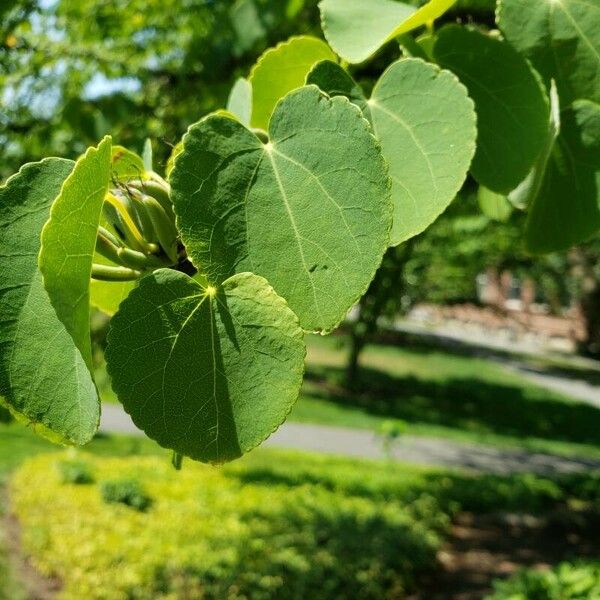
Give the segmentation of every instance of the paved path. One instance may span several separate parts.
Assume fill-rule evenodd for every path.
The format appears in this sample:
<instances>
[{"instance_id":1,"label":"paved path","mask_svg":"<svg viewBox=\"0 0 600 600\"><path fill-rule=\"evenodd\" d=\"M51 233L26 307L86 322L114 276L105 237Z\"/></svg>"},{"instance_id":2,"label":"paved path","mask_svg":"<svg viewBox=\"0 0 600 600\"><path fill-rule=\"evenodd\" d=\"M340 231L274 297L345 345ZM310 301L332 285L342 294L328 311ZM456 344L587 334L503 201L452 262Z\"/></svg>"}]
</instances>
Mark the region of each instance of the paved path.
<instances>
[{"instance_id":1,"label":"paved path","mask_svg":"<svg viewBox=\"0 0 600 600\"><path fill-rule=\"evenodd\" d=\"M474 356L481 356L502 366L510 372L517 373L530 382L546 389L600 408L600 385L595 385L581 378L563 376L554 373L550 370L537 369L523 361L509 356L519 354L538 356L544 353L531 351L526 344L515 342L508 342L502 343L464 332L443 329L431 330L417 324L403 321L393 325L392 330L434 340L442 346L457 347L469 347ZM580 357L564 357L565 362L594 371L600 371L597 362Z\"/></svg>"},{"instance_id":2,"label":"paved path","mask_svg":"<svg viewBox=\"0 0 600 600\"><path fill-rule=\"evenodd\" d=\"M582 379L567 378L530 367L526 363L510 360L505 361L501 358L491 359L503 365L508 370L517 373L530 382L546 389L591 405L600 409L600 386L594 385Z\"/></svg>"},{"instance_id":3,"label":"paved path","mask_svg":"<svg viewBox=\"0 0 600 600\"><path fill-rule=\"evenodd\" d=\"M545 454L455 442L442 439L408 436L403 436L393 447L392 457L395 461L449 467L456 467L498 474L530 472L542 475L563 474L589 469L600 469L600 460L588 460L581 458L568 458ZM375 434L367 430L294 423L286 423L265 442L264 446L304 450L336 455L364 458L386 458L381 439ZM101 430L108 433L122 433L143 435L119 405L104 405L101 426Z\"/></svg>"}]
</instances>

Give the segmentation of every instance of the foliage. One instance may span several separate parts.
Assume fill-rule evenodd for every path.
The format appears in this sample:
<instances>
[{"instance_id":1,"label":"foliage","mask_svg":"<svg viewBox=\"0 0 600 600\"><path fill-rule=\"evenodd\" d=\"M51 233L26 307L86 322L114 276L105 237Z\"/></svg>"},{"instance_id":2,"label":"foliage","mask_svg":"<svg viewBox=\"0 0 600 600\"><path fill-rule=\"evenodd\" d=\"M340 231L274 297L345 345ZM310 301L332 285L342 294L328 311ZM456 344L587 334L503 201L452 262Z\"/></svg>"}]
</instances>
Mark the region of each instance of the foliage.
<instances>
[{"instance_id":1,"label":"foliage","mask_svg":"<svg viewBox=\"0 0 600 600\"><path fill-rule=\"evenodd\" d=\"M370 57L384 44L405 33L431 23L437 18L442 16L457 0L431 0L418 9L408 4L389 0L371 0L368 5L358 0L323 0L320 5L324 33L331 46L339 56L351 63L361 63Z\"/></svg>"},{"instance_id":2,"label":"foliage","mask_svg":"<svg viewBox=\"0 0 600 600\"><path fill-rule=\"evenodd\" d=\"M0 423L8 423L12 421L12 417L10 411L4 407L0 406Z\"/></svg>"},{"instance_id":3,"label":"foliage","mask_svg":"<svg viewBox=\"0 0 600 600\"><path fill-rule=\"evenodd\" d=\"M10 408L23 419L34 423L42 431L48 431L62 441L81 444L90 440L98 426L99 410L97 393L89 369L75 343L54 311L37 265L41 229L48 217L52 203L59 194L62 183L72 168L70 161L59 159L49 159L27 165L0 190L3 211L0 220L0 252L2 268L0 272L0 313L2 353L0 357L0 401L3 395ZM46 340L42 351L36 340ZM56 397L61 398L61 407L54 401Z\"/></svg>"},{"instance_id":4,"label":"foliage","mask_svg":"<svg viewBox=\"0 0 600 600\"><path fill-rule=\"evenodd\" d=\"M230 95L230 110L213 112L193 125L174 148L163 178L148 141L141 157L106 137L74 162L53 159L27 165L0 189L5 210L0 218L0 319L1 329L0 391L14 415L60 441L79 445L89 441L98 427L99 399L93 380L89 320L90 305L96 303L113 313L106 357L114 389L136 423L162 445L199 460L216 463L235 459L261 442L283 422L299 393L306 332L330 333L370 285L387 250L423 231L443 212L468 178L511 200L518 189L519 206L528 210L526 240L531 251L562 249L589 237L599 230L598 99L581 84L581 71L596 77L595 56L578 45L577 66L568 85L560 79L552 89L528 62L530 46L514 47L483 21L476 26L446 25L435 31L432 21L446 18L452 0L432 0L419 7L381 0L371 3L325 0L320 6L325 34L333 49L315 37L300 36L265 52ZM214 70L222 59L239 57L265 39L261 0L240 0L234 7L208 2L188 12L186 36L167 28L163 16L118 31L122 7L96 5L68 41L63 31L81 5L65 0L50 8L16 11L6 47L17 56L6 78L17 108L27 110L19 95L24 66L37 57L27 45L102 55L106 77L122 77L123 47L132 43L139 48L127 65L139 71L166 71L168 86L170 71L201 48ZM403 55L380 71L369 99L348 65L335 63L334 50L350 62L361 63L398 35ZM83 89L91 74L43 60L42 72L73 76L72 89ZM306 4L289 1L276 11L271 24L290 21ZM219 41L233 41L232 54L222 53L209 32L225 21L231 26ZM586 30L594 12L577 11L575 37ZM499 11L509 32L511 0L501 0ZM41 34L33 14L43 16L54 35ZM566 198L572 185L577 188L577 211ZM132 82L142 89L151 76ZM128 17L142 7L127 5Z\"/></svg>"},{"instance_id":5,"label":"foliage","mask_svg":"<svg viewBox=\"0 0 600 600\"><path fill-rule=\"evenodd\" d=\"M489 596L485 600L593 600L600 597L600 563L594 562L589 563L583 562L570 563L564 562L547 571L529 569L521 571L507 581L496 581L494 585L495 593Z\"/></svg>"},{"instance_id":6,"label":"foliage","mask_svg":"<svg viewBox=\"0 0 600 600\"><path fill-rule=\"evenodd\" d=\"M183 0L117 0L108 4L97 0L61 0L54 2L3 2L0 10L4 12L0 32L0 88L7 94L0 117L0 176L5 177L18 169L19 165L46 155L76 157L108 132L128 147L140 148L148 136L156 140L157 164L164 165L170 150L191 123L207 112L223 106L234 78L249 67L264 49L295 34L316 32L318 23L316 0Z\"/></svg>"},{"instance_id":7,"label":"foliage","mask_svg":"<svg viewBox=\"0 0 600 600\"><path fill-rule=\"evenodd\" d=\"M93 483L95 480L92 469L88 463L84 461L75 459L69 459L61 461L56 465L60 473L62 483L67 484L72 484L81 485Z\"/></svg>"},{"instance_id":8,"label":"foliage","mask_svg":"<svg viewBox=\"0 0 600 600\"><path fill-rule=\"evenodd\" d=\"M395 597L410 589L415 577L433 567L435 552L454 512L461 510L482 513L494 511L544 512L577 498L598 502L598 482L586 472L556 480L528 475L500 476L467 474L397 464L392 470L388 462L360 461L302 453L260 450L219 470L191 463L181 472L174 471L163 453L161 457L116 459L79 455L93 470L98 481L123 479L139 481L155 501L145 513L117 504L104 503L99 485L82 486L63 483L56 465L72 457L59 452L30 459L14 476L11 486L15 509L23 527L25 549L44 574L57 573L65 585L61 597L119 598L128 593L139 598L204 597L272 597L343 596L375 598ZM115 443L110 451L115 454L129 454L125 440Z\"/></svg>"},{"instance_id":9,"label":"foliage","mask_svg":"<svg viewBox=\"0 0 600 600\"><path fill-rule=\"evenodd\" d=\"M233 459L256 446L285 419L296 399L302 378L305 349L297 318L263 278L248 273L235 275L224 282L220 293L208 292L186 275L173 271L161 270L146 277L123 304L113 322L107 354L114 389L136 423L161 444L187 456L207 462L222 462ZM165 322L160 308L169 305L170 322ZM199 384L197 390L182 373L193 373L193 381ZM148 346L154 349L152 356L146 355ZM182 299L175 305L172 298ZM261 416L260 422L256 420L257 411Z\"/></svg>"},{"instance_id":10,"label":"foliage","mask_svg":"<svg viewBox=\"0 0 600 600\"><path fill-rule=\"evenodd\" d=\"M60 598L147 598L198 597L209 598L302 598L320 596L371 598L397 597L410 587L415 574L432 566L439 541L438 533L447 526L447 519L434 501L421 498L405 509L396 500L332 491L317 480L294 487L275 481L250 480L256 474L251 467L223 472L193 464L178 474L162 459L84 459L92 464L98 479L137 477L155 500L146 512L132 511L121 505L103 503L98 487L63 485L52 467L59 458L53 455L33 459L21 468L11 483L14 505L23 527L23 543L43 573L59 575L64 584ZM315 474L325 477L336 470L315 458ZM291 460L290 467L302 468L306 461L300 456ZM385 470L375 477L367 476L377 490L378 479L385 481ZM363 476L370 472L368 464L360 468ZM48 496L56 499L49 506Z\"/></svg>"},{"instance_id":11,"label":"foliage","mask_svg":"<svg viewBox=\"0 0 600 600\"><path fill-rule=\"evenodd\" d=\"M147 494L138 480L131 478L123 478L112 480L104 481L100 483L100 490L103 501L109 504L114 503L119 503L141 512L145 511L152 505L152 498Z\"/></svg>"}]
</instances>

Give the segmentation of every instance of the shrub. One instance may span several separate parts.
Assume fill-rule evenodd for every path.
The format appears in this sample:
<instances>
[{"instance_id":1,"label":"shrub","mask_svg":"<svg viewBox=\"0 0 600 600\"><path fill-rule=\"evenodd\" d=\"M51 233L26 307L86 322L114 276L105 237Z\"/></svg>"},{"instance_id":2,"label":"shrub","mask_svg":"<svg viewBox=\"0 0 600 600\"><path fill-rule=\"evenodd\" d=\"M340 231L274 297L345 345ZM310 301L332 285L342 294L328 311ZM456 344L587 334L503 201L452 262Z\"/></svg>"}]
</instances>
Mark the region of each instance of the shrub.
<instances>
[{"instance_id":1,"label":"shrub","mask_svg":"<svg viewBox=\"0 0 600 600\"><path fill-rule=\"evenodd\" d=\"M136 479L122 479L102 482L100 487L103 500L107 503L120 503L142 512L148 509L152 502L152 500L145 491L142 486Z\"/></svg>"},{"instance_id":2,"label":"shrub","mask_svg":"<svg viewBox=\"0 0 600 600\"><path fill-rule=\"evenodd\" d=\"M523 570L507 581L496 581L494 585L495 593L487 600L597 600L600 596L600 562L586 563L570 563L566 562L561 564L549 571L538 571L530 569Z\"/></svg>"},{"instance_id":3,"label":"shrub","mask_svg":"<svg viewBox=\"0 0 600 600\"><path fill-rule=\"evenodd\" d=\"M13 419L8 409L0 405L0 423L10 423Z\"/></svg>"},{"instance_id":4,"label":"shrub","mask_svg":"<svg viewBox=\"0 0 600 600\"><path fill-rule=\"evenodd\" d=\"M77 460L64 460L59 462L57 466L62 479L62 483L67 484L75 484L77 485L90 484L94 482L93 472L88 462Z\"/></svg>"},{"instance_id":5,"label":"shrub","mask_svg":"<svg viewBox=\"0 0 600 600\"><path fill-rule=\"evenodd\" d=\"M165 458L85 459L92 465L98 480L107 479L112 483L138 480L154 500L152 511L142 512L122 509L118 504L103 502L96 486L63 486L55 469L47 468L56 458L41 456L26 462L13 478L11 496L23 529L23 544L42 573L58 576L64 584L60 598L158 600L228 598L276 599L335 598L379 599L400 598L412 587L416 574L433 568L440 532L449 522L434 498L421 495L408 505L392 493L382 494L377 488L381 484L391 490L392 481L401 482L402 475L387 476L368 463L355 463L355 474L371 484L371 491L356 495L347 490L333 490L319 481L319 471L324 478L336 468L338 462L287 456L290 473L312 460L313 480L293 487L275 479L243 478L253 470L253 462L243 461L223 470L187 462L182 472L176 472ZM287 458L283 452L278 463Z\"/></svg>"}]
</instances>

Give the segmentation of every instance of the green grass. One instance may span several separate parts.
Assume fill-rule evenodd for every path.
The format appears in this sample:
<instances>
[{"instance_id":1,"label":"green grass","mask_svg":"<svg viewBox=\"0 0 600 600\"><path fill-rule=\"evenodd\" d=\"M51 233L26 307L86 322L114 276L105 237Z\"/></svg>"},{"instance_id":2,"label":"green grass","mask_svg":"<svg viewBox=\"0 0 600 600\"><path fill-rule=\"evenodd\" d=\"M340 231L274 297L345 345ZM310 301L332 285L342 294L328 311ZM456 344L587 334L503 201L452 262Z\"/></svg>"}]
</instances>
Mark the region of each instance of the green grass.
<instances>
[{"instance_id":1,"label":"green grass","mask_svg":"<svg viewBox=\"0 0 600 600\"><path fill-rule=\"evenodd\" d=\"M300 398L289 419L294 421L362 428L378 431L386 421L398 419L407 423L406 434L441 437L459 441L490 444L503 447L515 447L558 454L600 458L600 410L529 383L517 374L509 373L489 360L470 357L424 346L401 347L381 345L369 345L362 356L361 383L352 393L343 387L343 380L346 354L344 337L327 337L309 336L306 381Z\"/></svg>"},{"instance_id":2,"label":"green grass","mask_svg":"<svg viewBox=\"0 0 600 600\"><path fill-rule=\"evenodd\" d=\"M1 522L6 509L4 505L3 489L10 473L20 465L27 458L44 453L62 451L61 447L55 445L41 438L25 427L19 424L7 425L0 423L0 600L25 600L25 592L12 571L4 538L4 532L1 526ZM168 460L169 453L158 446L153 442L145 438L122 437L116 436L99 436L85 449L93 454L101 456L124 456L160 454Z\"/></svg>"},{"instance_id":3,"label":"green grass","mask_svg":"<svg viewBox=\"0 0 600 600\"><path fill-rule=\"evenodd\" d=\"M36 435L30 430L22 425L14 423L9 425L0 424L0 484L5 482L7 475L25 459L38 454L63 450L62 447L55 445ZM119 456L163 454L168 457L169 453L150 440L144 437L110 436L99 434L90 444L85 447L86 452L101 456Z\"/></svg>"},{"instance_id":4,"label":"green grass","mask_svg":"<svg viewBox=\"0 0 600 600\"><path fill-rule=\"evenodd\" d=\"M343 336L307 336L308 353L306 377L301 396L290 416L291 421L358 428L380 431L385 422L397 419L407 423L405 434L438 437L464 442L487 444L505 448L517 448L566 456L581 456L600 459L600 410L529 383L517 374L510 373L486 358L476 358L434 347L412 340L409 347L386 345L370 345L365 349L361 362L361 382L359 388L350 393L343 385L347 339ZM100 368L98 379L104 401L117 402L105 372Z\"/></svg>"},{"instance_id":5,"label":"green grass","mask_svg":"<svg viewBox=\"0 0 600 600\"><path fill-rule=\"evenodd\" d=\"M512 476L474 475L440 468L424 467L378 461L360 460L289 451L258 449L229 465L213 471L238 482L244 498L249 489L279 490L286 497L294 497L309 485L317 494L319 489L345 499L363 499L369 502L398 503L418 521L439 522L442 533L444 520L459 510L481 513L499 510L541 513L559 505L590 504L600 506L600 474L585 473L554 479L522 474ZM62 452L61 448L45 442L20 424L0 425L0 479L5 478L28 457L50 452ZM84 450L94 455L106 457L135 457L141 455L157 456L162 469L178 477L169 465L169 453L147 439L122 436L99 436ZM0 529L0 600L21 600L21 591L10 571L6 554L2 549L2 533ZM154 481L154 469L138 472L143 484ZM79 451L68 450L66 456L69 460L85 460ZM198 466L184 460L183 471L194 474ZM182 495L179 500L185 503L194 499ZM324 515L328 515L328 508L323 504Z\"/></svg>"}]
</instances>

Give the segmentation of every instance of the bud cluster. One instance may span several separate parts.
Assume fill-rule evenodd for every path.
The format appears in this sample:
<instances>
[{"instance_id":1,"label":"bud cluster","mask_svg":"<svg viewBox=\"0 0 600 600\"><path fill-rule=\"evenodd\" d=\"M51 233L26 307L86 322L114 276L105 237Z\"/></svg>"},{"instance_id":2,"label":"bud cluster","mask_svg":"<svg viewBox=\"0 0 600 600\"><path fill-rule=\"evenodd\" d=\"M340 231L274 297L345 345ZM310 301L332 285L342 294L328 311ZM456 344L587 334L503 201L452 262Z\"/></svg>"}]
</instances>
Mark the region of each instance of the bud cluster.
<instances>
[{"instance_id":1,"label":"bud cluster","mask_svg":"<svg viewBox=\"0 0 600 600\"><path fill-rule=\"evenodd\" d=\"M176 267L187 258L175 224L175 217L170 197L170 185L161 177L152 171L145 174L144 178L130 180L126 182L116 181L106 195L103 210L106 227L100 225L97 236L96 251L113 264L109 265L93 264L92 277L97 280L114 281L125 281L138 279L144 272L163 267Z\"/></svg>"}]
</instances>

